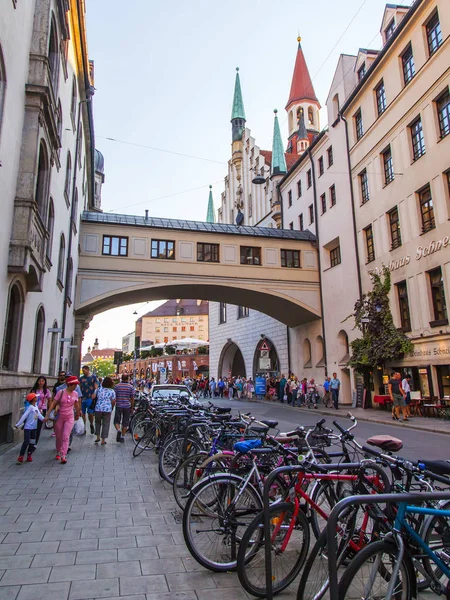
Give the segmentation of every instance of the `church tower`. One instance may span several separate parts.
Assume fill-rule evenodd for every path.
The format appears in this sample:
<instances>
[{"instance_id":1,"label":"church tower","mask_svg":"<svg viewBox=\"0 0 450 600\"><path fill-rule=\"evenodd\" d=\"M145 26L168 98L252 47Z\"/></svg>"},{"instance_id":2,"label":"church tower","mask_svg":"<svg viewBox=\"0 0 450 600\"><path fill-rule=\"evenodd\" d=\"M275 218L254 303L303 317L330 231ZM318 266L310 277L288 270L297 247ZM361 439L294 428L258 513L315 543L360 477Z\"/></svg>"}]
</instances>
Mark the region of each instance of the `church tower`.
<instances>
[{"instance_id":1,"label":"church tower","mask_svg":"<svg viewBox=\"0 0 450 600\"><path fill-rule=\"evenodd\" d=\"M209 188L210 189L208 203L206 221L208 223L215 223L215 215L213 199L212 192L212 185L210 185Z\"/></svg>"},{"instance_id":2,"label":"church tower","mask_svg":"<svg viewBox=\"0 0 450 600\"><path fill-rule=\"evenodd\" d=\"M271 163L271 179L273 182L273 194L271 202L272 216L278 228L282 226L281 220L282 216L281 209L281 200L278 188L278 184L287 171L286 161L284 151L279 124L277 114L277 108L274 111L274 120L273 141Z\"/></svg>"},{"instance_id":3,"label":"church tower","mask_svg":"<svg viewBox=\"0 0 450 600\"><path fill-rule=\"evenodd\" d=\"M306 63L301 44L301 37L297 38L298 46L288 103L285 108L288 114L288 152L296 154L302 153L309 145L320 130L319 111L321 107L315 93Z\"/></svg>"}]
</instances>

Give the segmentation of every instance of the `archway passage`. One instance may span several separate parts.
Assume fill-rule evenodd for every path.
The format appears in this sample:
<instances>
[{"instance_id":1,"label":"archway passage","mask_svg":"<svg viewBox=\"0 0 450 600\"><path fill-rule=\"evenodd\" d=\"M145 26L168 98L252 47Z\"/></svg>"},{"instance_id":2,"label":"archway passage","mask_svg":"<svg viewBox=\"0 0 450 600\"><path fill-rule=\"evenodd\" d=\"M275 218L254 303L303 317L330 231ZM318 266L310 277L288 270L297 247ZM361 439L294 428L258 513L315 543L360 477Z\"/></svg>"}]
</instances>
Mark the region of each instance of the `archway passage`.
<instances>
[{"instance_id":1,"label":"archway passage","mask_svg":"<svg viewBox=\"0 0 450 600\"><path fill-rule=\"evenodd\" d=\"M223 349L219 360L218 369L218 377L232 377L236 376L246 377L246 370L243 355L239 347L233 342L229 342Z\"/></svg>"},{"instance_id":2,"label":"archway passage","mask_svg":"<svg viewBox=\"0 0 450 600\"><path fill-rule=\"evenodd\" d=\"M254 377L263 376L277 377L279 370L279 360L275 345L267 338L263 338L258 344L255 351L253 369Z\"/></svg>"}]
</instances>

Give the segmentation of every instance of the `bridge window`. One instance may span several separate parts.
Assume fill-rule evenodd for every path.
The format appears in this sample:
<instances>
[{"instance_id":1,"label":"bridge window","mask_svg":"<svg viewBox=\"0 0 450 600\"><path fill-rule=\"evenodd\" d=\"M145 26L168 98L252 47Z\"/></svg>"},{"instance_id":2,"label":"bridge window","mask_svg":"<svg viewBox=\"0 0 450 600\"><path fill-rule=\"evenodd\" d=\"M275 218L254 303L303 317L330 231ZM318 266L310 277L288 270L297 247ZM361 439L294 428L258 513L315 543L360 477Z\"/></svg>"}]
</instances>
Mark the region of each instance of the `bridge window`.
<instances>
[{"instance_id":1,"label":"bridge window","mask_svg":"<svg viewBox=\"0 0 450 600\"><path fill-rule=\"evenodd\" d=\"M152 240L151 245L151 258L164 259L175 259L175 245L174 241L162 240Z\"/></svg>"},{"instance_id":2,"label":"bridge window","mask_svg":"<svg viewBox=\"0 0 450 600\"><path fill-rule=\"evenodd\" d=\"M245 318L249 316L249 308L247 307L242 306L238 306L238 319ZM202 329L201 327L200 329Z\"/></svg>"},{"instance_id":3,"label":"bridge window","mask_svg":"<svg viewBox=\"0 0 450 600\"><path fill-rule=\"evenodd\" d=\"M289 250L281 249L281 266L291 268L300 268L300 251L296 250Z\"/></svg>"},{"instance_id":4,"label":"bridge window","mask_svg":"<svg viewBox=\"0 0 450 600\"><path fill-rule=\"evenodd\" d=\"M219 263L219 244L197 243L197 261L206 262L212 262Z\"/></svg>"},{"instance_id":5,"label":"bridge window","mask_svg":"<svg viewBox=\"0 0 450 600\"><path fill-rule=\"evenodd\" d=\"M121 256L128 256L128 237L103 236L103 248L102 255Z\"/></svg>"},{"instance_id":6,"label":"bridge window","mask_svg":"<svg viewBox=\"0 0 450 600\"><path fill-rule=\"evenodd\" d=\"M240 246L240 263L248 265L261 265L261 247L256 247Z\"/></svg>"},{"instance_id":7,"label":"bridge window","mask_svg":"<svg viewBox=\"0 0 450 600\"><path fill-rule=\"evenodd\" d=\"M221 324L226 323L227 319L227 307L226 303L221 302L219 305L219 324Z\"/></svg>"}]
</instances>

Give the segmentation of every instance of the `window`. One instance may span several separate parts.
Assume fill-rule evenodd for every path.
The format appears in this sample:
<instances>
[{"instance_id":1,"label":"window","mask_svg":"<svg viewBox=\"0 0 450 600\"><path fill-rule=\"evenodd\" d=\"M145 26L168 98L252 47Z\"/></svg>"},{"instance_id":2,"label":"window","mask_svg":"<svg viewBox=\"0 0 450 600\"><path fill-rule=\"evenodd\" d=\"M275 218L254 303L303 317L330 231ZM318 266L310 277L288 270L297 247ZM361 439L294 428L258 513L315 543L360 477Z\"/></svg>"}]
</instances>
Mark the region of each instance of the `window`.
<instances>
[{"instance_id":1,"label":"window","mask_svg":"<svg viewBox=\"0 0 450 600\"><path fill-rule=\"evenodd\" d=\"M314 223L314 209L312 203L309 207L309 223L312 224Z\"/></svg>"},{"instance_id":2,"label":"window","mask_svg":"<svg viewBox=\"0 0 450 600\"><path fill-rule=\"evenodd\" d=\"M151 258L164 259L175 260L175 242L167 240L152 240L151 245Z\"/></svg>"},{"instance_id":3,"label":"window","mask_svg":"<svg viewBox=\"0 0 450 600\"><path fill-rule=\"evenodd\" d=\"M43 218L46 212L49 178L50 173L49 166L48 156L45 144L41 141L39 150L38 169L35 194L35 199L39 213Z\"/></svg>"},{"instance_id":4,"label":"window","mask_svg":"<svg viewBox=\"0 0 450 600\"><path fill-rule=\"evenodd\" d=\"M324 214L325 213L327 208L326 203L326 195L325 193L320 196L322 214Z\"/></svg>"},{"instance_id":5,"label":"window","mask_svg":"<svg viewBox=\"0 0 450 600\"><path fill-rule=\"evenodd\" d=\"M332 267L336 266L341 263L340 245L334 248L334 249L330 250L330 266Z\"/></svg>"},{"instance_id":6,"label":"window","mask_svg":"<svg viewBox=\"0 0 450 600\"><path fill-rule=\"evenodd\" d=\"M394 19L392 19L387 27L386 26L385 33L385 38L386 42L391 38L394 32L395 28L395 24Z\"/></svg>"},{"instance_id":7,"label":"window","mask_svg":"<svg viewBox=\"0 0 450 600\"><path fill-rule=\"evenodd\" d=\"M61 287L63 287L64 277L65 250L65 241L64 234L61 234L60 239L60 245L58 259L58 266L57 279Z\"/></svg>"},{"instance_id":8,"label":"window","mask_svg":"<svg viewBox=\"0 0 450 600\"><path fill-rule=\"evenodd\" d=\"M328 164L328 168L332 166L334 161L333 154L333 149L331 145L327 150Z\"/></svg>"},{"instance_id":9,"label":"window","mask_svg":"<svg viewBox=\"0 0 450 600\"><path fill-rule=\"evenodd\" d=\"M4 103L6 92L6 71L4 65L2 50L0 45L0 134L1 132L1 128L3 120L3 111Z\"/></svg>"},{"instance_id":10,"label":"window","mask_svg":"<svg viewBox=\"0 0 450 600\"><path fill-rule=\"evenodd\" d=\"M164 323L169 323L169 318L164 318Z\"/></svg>"},{"instance_id":11,"label":"window","mask_svg":"<svg viewBox=\"0 0 450 600\"><path fill-rule=\"evenodd\" d=\"M428 45L429 55L432 56L442 44L442 35L438 12L436 11L428 22L426 26L427 41Z\"/></svg>"},{"instance_id":12,"label":"window","mask_svg":"<svg viewBox=\"0 0 450 600\"><path fill-rule=\"evenodd\" d=\"M59 100L56 113L57 125L57 131L60 142L61 144L62 136L62 131L63 119L61 102ZM59 154L59 149L58 152Z\"/></svg>"},{"instance_id":13,"label":"window","mask_svg":"<svg viewBox=\"0 0 450 600\"><path fill-rule=\"evenodd\" d=\"M239 319L248 317L249 315L249 308L247 307L242 306L238 306L238 314L237 318Z\"/></svg>"},{"instance_id":14,"label":"window","mask_svg":"<svg viewBox=\"0 0 450 600\"><path fill-rule=\"evenodd\" d=\"M406 281L403 281L396 284L399 307L401 327L403 331L411 331L411 321L410 316L409 301Z\"/></svg>"},{"instance_id":15,"label":"window","mask_svg":"<svg viewBox=\"0 0 450 600\"><path fill-rule=\"evenodd\" d=\"M414 161L418 160L425 152L425 145L422 124L420 116L410 125L411 141L412 141L413 157Z\"/></svg>"},{"instance_id":16,"label":"window","mask_svg":"<svg viewBox=\"0 0 450 600\"><path fill-rule=\"evenodd\" d=\"M373 229L372 225L370 225L364 229L365 240L366 246L366 257L367 255L366 263L369 263L375 260L374 238L373 237Z\"/></svg>"},{"instance_id":17,"label":"window","mask_svg":"<svg viewBox=\"0 0 450 600\"><path fill-rule=\"evenodd\" d=\"M37 312L36 319L34 340L33 351L32 366L31 367L32 373L41 374L42 352L44 339L45 319L45 314L44 309L41 305Z\"/></svg>"},{"instance_id":18,"label":"window","mask_svg":"<svg viewBox=\"0 0 450 600\"><path fill-rule=\"evenodd\" d=\"M294 228L294 223L292 222L290 222L289 227L290 230L293 230Z\"/></svg>"},{"instance_id":19,"label":"window","mask_svg":"<svg viewBox=\"0 0 450 600\"><path fill-rule=\"evenodd\" d=\"M127 256L128 252L128 237L108 236L103 236L103 246L102 253L103 255L120 256Z\"/></svg>"},{"instance_id":20,"label":"window","mask_svg":"<svg viewBox=\"0 0 450 600\"><path fill-rule=\"evenodd\" d=\"M68 260L67 271L67 278L66 295L66 299L68 299L70 303L71 301L72 290L73 274L73 261L71 256Z\"/></svg>"},{"instance_id":21,"label":"window","mask_svg":"<svg viewBox=\"0 0 450 600\"><path fill-rule=\"evenodd\" d=\"M403 72L404 84L407 85L411 80L415 74L415 67L413 53L411 44L410 43L403 53L401 58L402 60L402 68Z\"/></svg>"},{"instance_id":22,"label":"window","mask_svg":"<svg viewBox=\"0 0 450 600\"><path fill-rule=\"evenodd\" d=\"M450 96L449 92L447 87L447 89L436 102L439 122L440 136L442 138L448 135L450 131Z\"/></svg>"},{"instance_id":23,"label":"window","mask_svg":"<svg viewBox=\"0 0 450 600\"><path fill-rule=\"evenodd\" d=\"M48 61L49 65L51 82L55 96L57 95L58 85L59 66L58 43L57 31L54 18L52 14L49 39L48 56Z\"/></svg>"},{"instance_id":24,"label":"window","mask_svg":"<svg viewBox=\"0 0 450 600\"><path fill-rule=\"evenodd\" d=\"M158 338L155 338L155 344L160 343L160 338L156 337Z\"/></svg>"},{"instance_id":25,"label":"window","mask_svg":"<svg viewBox=\"0 0 450 600\"><path fill-rule=\"evenodd\" d=\"M77 230L78 206L78 192L77 187L75 190L73 202L72 204L71 217L72 227L75 234Z\"/></svg>"},{"instance_id":26,"label":"window","mask_svg":"<svg viewBox=\"0 0 450 600\"><path fill-rule=\"evenodd\" d=\"M257 247L241 246L240 249L240 263L244 265L261 265L261 248Z\"/></svg>"},{"instance_id":27,"label":"window","mask_svg":"<svg viewBox=\"0 0 450 600\"><path fill-rule=\"evenodd\" d=\"M190 330L192 333L195 329L195 326L190 326Z\"/></svg>"},{"instance_id":28,"label":"window","mask_svg":"<svg viewBox=\"0 0 450 600\"><path fill-rule=\"evenodd\" d=\"M364 133L363 128L363 126L362 113L360 108L355 115L354 118L355 122L356 138L357 140L361 139Z\"/></svg>"},{"instance_id":29,"label":"window","mask_svg":"<svg viewBox=\"0 0 450 600\"><path fill-rule=\"evenodd\" d=\"M434 208L432 199L430 186L429 185L418 193L419 201L422 223L422 232L425 233L435 228Z\"/></svg>"},{"instance_id":30,"label":"window","mask_svg":"<svg viewBox=\"0 0 450 600\"><path fill-rule=\"evenodd\" d=\"M314 112L312 106L308 107L308 125L314 125Z\"/></svg>"},{"instance_id":31,"label":"window","mask_svg":"<svg viewBox=\"0 0 450 600\"><path fill-rule=\"evenodd\" d=\"M322 156L321 157L320 156L318 160L319 178L324 172L324 165L323 156Z\"/></svg>"},{"instance_id":32,"label":"window","mask_svg":"<svg viewBox=\"0 0 450 600\"><path fill-rule=\"evenodd\" d=\"M172 326L172 331L175 332L177 332L177 328L175 325L173 328Z\"/></svg>"},{"instance_id":33,"label":"window","mask_svg":"<svg viewBox=\"0 0 450 600\"><path fill-rule=\"evenodd\" d=\"M23 291L19 283L14 283L11 288L9 294L5 326L5 331L3 344L2 363L2 368L9 371L13 371L17 370L19 355L23 316L24 300Z\"/></svg>"},{"instance_id":34,"label":"window","mask_svg":"<svg viewBox=\"0 0 450 600\"><path fill-rule=\"evenodd\" d=\"M302 195L302 183L300 179L297 183L297 187L298 197L300 198Z\"/></svg>"},{"instance_id":35,"label":"window","mask_svg":"<svg viewBox=\"0 0 450 600\"><path fill-rule=\"evenodd\" d=\"M300 231L304 231L304 224L303 213L299 215L299 229Z\"/></svg>"},{"instance_id":36,"label":"window","mask_svg":"<svg viewBox=\"0 0 450 600\"><path fill-rule=\"evenodd\" d=\"M307 188L309 189L311 187L312 183L312 175L311 170L310 168L307 172Z\"/></svg>"},{"instance_id":37,"label":"window","mask_svg":"<svg viewBox=\"0 0 450 600\"><path fill-rule=\"evenodd\" d=\"M221 302L219 305L219 324L221 324L226 323L227 317L227 307L226 303Z\"/></svg>"},{"instance_id":38,"label":"window","mask_svg":"<svg viewBox=\"0 0 450 600\"><path fill-rule=\"evenodd\" d=\"M330 188L330 203L331 207L335 206L336 204L336 194L335 185L332 185Z\"/></svg>"},{"instance_id":39,"label":"window","mask_svg":"<svg viewBox=\"0 0 450 600\"><path fill-rule=\"evenodd\" d=\"M168 343L169 341L169 339L166 335L164 338L164 343Z\"/></svg>"},{"instance_id":40,"label":"window","mask_svg":"<svg viewBox=\"0 0 450 600\"><path fill-rule=\"evenodd\" d=\"M366 169L364 169L359 175L360 186L361 194L361 204L364 204L369 201L370 197L369 191L368 178Z\"/></svg>"},{"instance_id":41,"label":"window","mask_svg":"<svg viewBox=\"0 0 450 600\"><path fill-rule=\"evenodd\" d=\"M64 194L66 201L66 202L69 207L70 201L70 188L72 172L72 164L70 151L68 151L67 155L66 168L65 181L64 190Z\"/></svg>"},{"instance_id":42,"label":"window","mask_svg":"<svg viewBox=\"0 0 450 600\"><path fill-rule=\"evenodd\" d=\"M197 261L204 262L210 262L219 263L219 244L197 243Z\"/></svg>"},{"instance_id":43,"label":"window","mask_svg":"<svg viewBox=\"0 0 450 600\"><path fill-rule=\"evenodd\" d=\"M289 268L300 268L300 251L296 250L287 250L281 249L281 266Z\"/></svg>"},{"instance_id":44,"label":"window","mask_svg":"<svg viewBox=\"0 0 450 600\"><path fill-rule=\"evenodd\" d=\"M186 326L182 326L181 329L182 332L186 332Z\"/></svg>"},{"instance_id":45,"label":"window","mask_svg":"<svg viewBox=\"0 0 450 600\"><path fill-rule=\"evenodd\" d=\"M48 371L49 375L54 376L56 373L56 369L58 362L57 356L58 348L58 332L51 332L51 342L49 358L49 367ZM53 321L52 329L58 329L58 325L57 321Z\"/></svg>"},{"instance_id":46,"label":"window","mask_svg":"<svg viewBox=\"0 0 450 600\"><path fill-rule=\"evenodd\" d=\"M54 205L52 198L50 198L49 205L47 224L48 237L46 247L46 256L48 260L51 260L52 250L53 239L54 225L55 218Z\"/></svg>"},{"instance_id":47,"label":"window","mask_svg":"<svg viewBox=\"0 0 450 600\"><path fill-rule=\"evenodd\" d=\"M429 323L432 326L447 324L447 312L442 273L441 267L439 267L428 273L430 281L434 318L434 322Z\"/></svg>"},{"instance_id":48,"label":"window","mask_svg":"<svg viewBox=\"0 0 450 600\"><path fill-rule=\"evenodd\" d=\"M402 245L400 225L399 218L398 208L396 207L388 213L390 233L391 239L391 249L396 249Z\"/></svg>"},{"instance_id":49,"label":"window","mask_svg":"<svg viewBox=\"0 0 450 600\"><path fill-rule=\"evenodd\" d=\"M163 330L166 334L169 330L169 328L168 327L164 327Z\"/></svg>"},{"instance_id":50,"label":"window","mask_svg":"<svg viewBox=\"0 0 450 600\"><path fill-rule=\"evenodd\" d=\"M77 87L76 80L75 76L73 77L72 88L71 108L70 112L73 128L75 129L76 116L77 94Z\"/></svg>"},{"instance_id":51,"label":"window","mask_svg":"<svg viewBox=\"0 0 450 600\"><path fill-rule=\"evenodd\" d=\"M378 116L379 116L385 112L387 106L385 90L384 82L382 80L381 82L377 87L375 91Z\"/></svg>"},{"instance_id":52,"label":"window","mask_svg":"<svg viewBox=\"0 0 450 600\"><path fill-rule=\"evenodd\" d=\"M292 205L292 192L290 189L288 192L288 207L291 207Z\"/></svg>"},{"instance_id":53,"label":"window","mask_svg":"<svg viewBox=\"0 0 450 600\"><path fill-rule=\"evenodd\" d=\"M392 155L390 146L382 154L385 185L387 185L394 180L394 172Z\"/></svg>"},{"instance_id":54,"label":"window","mask_svg":"<svg viewBox=\"0 0 450 600\"><path fill-rule=\"evenodd\" d=\"M357 73L358 78L358 82L360 82L362 80L365 75L366 71L366 68L365 61L358 70Z\"/></svg>"}]
</instances>

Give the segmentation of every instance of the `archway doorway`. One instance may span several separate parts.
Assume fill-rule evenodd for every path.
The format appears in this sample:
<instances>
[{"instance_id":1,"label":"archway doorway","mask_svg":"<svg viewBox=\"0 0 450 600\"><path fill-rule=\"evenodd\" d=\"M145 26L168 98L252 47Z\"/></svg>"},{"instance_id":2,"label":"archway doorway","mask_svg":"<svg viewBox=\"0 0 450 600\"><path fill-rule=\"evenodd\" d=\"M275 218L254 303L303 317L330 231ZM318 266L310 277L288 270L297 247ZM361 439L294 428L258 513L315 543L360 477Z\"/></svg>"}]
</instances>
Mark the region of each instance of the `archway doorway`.
<instances>
[{"instance_id":1,"label":"archway doorway","mask_svg":"<svg viewBox=\"0 0 450 600\"><path fill-rule=\"evenodd\" d=\"M245 362L241 351L235 342L230 342L223 348L218 365L218 378L234 376L246 377L246 373Z\"/></svg>"},{"instance_id":2,"label":"archway doorway","mask_svg":"<svg viewBox=\"0 0 450 600\"><path fill-rule=\"evenodd\" d=\"M253 369L254 377L276 377L279 372L279 361L277 352L275 347L269 338L263 338L257 345L254 356Z\"/></svg>"}]
</instances>

